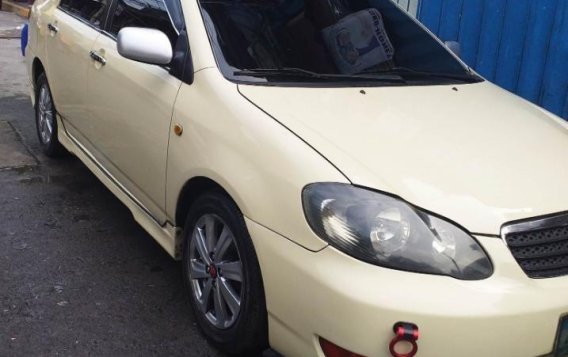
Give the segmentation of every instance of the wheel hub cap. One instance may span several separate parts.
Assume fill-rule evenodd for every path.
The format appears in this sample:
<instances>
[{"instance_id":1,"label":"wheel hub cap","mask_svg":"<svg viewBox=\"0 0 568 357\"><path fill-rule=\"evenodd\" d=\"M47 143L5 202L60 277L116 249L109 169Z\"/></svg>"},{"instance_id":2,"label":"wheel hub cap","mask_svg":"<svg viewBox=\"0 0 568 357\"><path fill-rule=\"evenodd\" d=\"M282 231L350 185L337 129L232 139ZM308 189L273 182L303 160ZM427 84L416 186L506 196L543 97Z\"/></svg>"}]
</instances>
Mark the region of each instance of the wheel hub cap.
<instances>
[{"instance_id":1,"label":"wheel hub cap","mask_svg":"<svg viewBox=\"0 0 568 357\"><path fill-rule=\"evenodd\" d=\"M212 264L208 266L207 271L212 279L216 279L218 275L217 269L215 265L213 264Z\"/></svg>"}]
</instances>

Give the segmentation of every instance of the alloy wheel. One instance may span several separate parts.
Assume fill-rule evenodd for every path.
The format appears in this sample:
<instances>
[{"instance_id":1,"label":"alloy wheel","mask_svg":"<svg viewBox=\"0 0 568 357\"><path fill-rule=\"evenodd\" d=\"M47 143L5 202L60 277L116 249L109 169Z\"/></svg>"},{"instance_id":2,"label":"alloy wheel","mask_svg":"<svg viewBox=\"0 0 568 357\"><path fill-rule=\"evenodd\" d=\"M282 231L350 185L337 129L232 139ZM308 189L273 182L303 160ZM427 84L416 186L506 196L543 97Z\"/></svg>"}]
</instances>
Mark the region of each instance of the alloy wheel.
<instances>
[{"instance_id":1,"label":"alloy wheel","mask_svg":"<svg viewBox=\"0 0 568 357\"><path fill-rule=\"evenodd\" d=\"M51 96L48 88L45 84L40 89L38 103L39 108L38 117L38 126L41 139L43 144L47 145L51 142L53 134L54 128L54 119L53 104Z\"/></svg>"},{"instance_id":2,"label":"alloy wheel","mask_svg":"<svg viewBox=\"0 0 568 357\"><path fill-rule=\"evenodd\" d=\"M206 214L199 218L194 228L190 241L189 268L190 281L195 300L198 302L201 312L212 325L219 329L228 329L234 324L239 315L243 298L245 280L240 256L234 235L226 223L219 216L212 214Z\"/></svg>"}]
</instances>

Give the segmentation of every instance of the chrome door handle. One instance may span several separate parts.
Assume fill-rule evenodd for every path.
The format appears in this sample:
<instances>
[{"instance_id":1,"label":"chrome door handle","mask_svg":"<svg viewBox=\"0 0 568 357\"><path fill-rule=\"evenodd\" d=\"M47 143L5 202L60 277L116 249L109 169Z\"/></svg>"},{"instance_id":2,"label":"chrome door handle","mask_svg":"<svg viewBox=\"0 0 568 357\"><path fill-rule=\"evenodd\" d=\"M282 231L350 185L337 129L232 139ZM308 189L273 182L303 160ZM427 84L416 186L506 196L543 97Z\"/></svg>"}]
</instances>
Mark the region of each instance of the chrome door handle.
<instances>
[{"instance_id":1,"label":"chrome door handle","mask_svg":"<svg viewBox=\"0 0 568 357\"><path fill-rule=\"evenodd\" d=\"M90 57L95 61L100 63L100 64L104 66L106 63L106 59L94 51L91 51L90 53Z\"/></svg>"},{"instance_id":2,"label":"chrome door handle","mask_svg":"<svg viewBox=\"0 0 568 357\"><path fill-rule=\"evenodd\" d=\"M58 33L59 29L55 26L53 24L49 23L47 26L49 30L50 31L54 33Z\"/></svg>"}]
</instances>

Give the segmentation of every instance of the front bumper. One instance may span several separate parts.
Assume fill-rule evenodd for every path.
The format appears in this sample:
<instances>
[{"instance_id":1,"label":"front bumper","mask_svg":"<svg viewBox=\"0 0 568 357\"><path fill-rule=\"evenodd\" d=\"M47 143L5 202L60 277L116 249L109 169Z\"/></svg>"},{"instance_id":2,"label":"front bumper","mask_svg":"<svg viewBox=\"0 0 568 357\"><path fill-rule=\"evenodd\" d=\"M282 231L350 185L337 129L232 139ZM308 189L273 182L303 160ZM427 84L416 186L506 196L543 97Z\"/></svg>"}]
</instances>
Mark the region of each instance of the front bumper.
<instances>
[{"instance_id":1,"label":"front bumper","mask_svg":"<svg viewBox=\"0 0 568 357\"><path fill-rule=\"evenodd\" d=\"M370 357L389 357L388 345L393 336L392 325L399 321L413 322L419 326L420 333L418 357L466 357L470 356L531 357L547 355L552 352L560 318L568 313L568 277L537 280L528 278L520 268L501 239L495 238L477 237L492 258L495 270L493 276L483 281L461 281L453 278L404 272L381 268L358 261L329 246L319 252L310 252L287 239L247 219L247 224L257 252L263 276L269 319L270 341L273 348L287 356L323 356L318 341L319 336L353 352Z\"/></svg>"}]
</instances>

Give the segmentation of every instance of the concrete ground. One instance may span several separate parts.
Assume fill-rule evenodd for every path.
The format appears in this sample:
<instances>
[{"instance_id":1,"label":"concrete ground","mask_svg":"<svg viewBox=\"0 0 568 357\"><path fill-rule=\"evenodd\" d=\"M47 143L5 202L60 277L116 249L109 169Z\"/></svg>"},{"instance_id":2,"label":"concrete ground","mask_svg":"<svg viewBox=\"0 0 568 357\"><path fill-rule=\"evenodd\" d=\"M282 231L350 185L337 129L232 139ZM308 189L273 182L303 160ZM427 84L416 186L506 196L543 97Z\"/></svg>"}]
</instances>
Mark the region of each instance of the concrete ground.
<instances>
[{"instance_id":1,"label":"concrete ground","mask_svg":"<svg viewBox=\"0 0 568 357\"><path fill-rule=\"evenodd\" d=\"M21 18L11 13L3 11L0 11L0 38L19 38L20 33L22 28L23 22Z\"/></svg>"},{"instance_id":2,"label":"concrete ground","mask_svg":"<svg viewBox=\"0 0 568 357\"><path fill-rule=\"evenodd\" d=\"M34 113L27 92L27 78L17 39L3 39L2 33L14 33L23 20L0 11L0 356L220 356L204 339L197 328L183 287L181 269L133 219L129 211L74 157L69 156L56 160L49 159L40 153L34 121Z\"/></svg>"}]
</instances>

